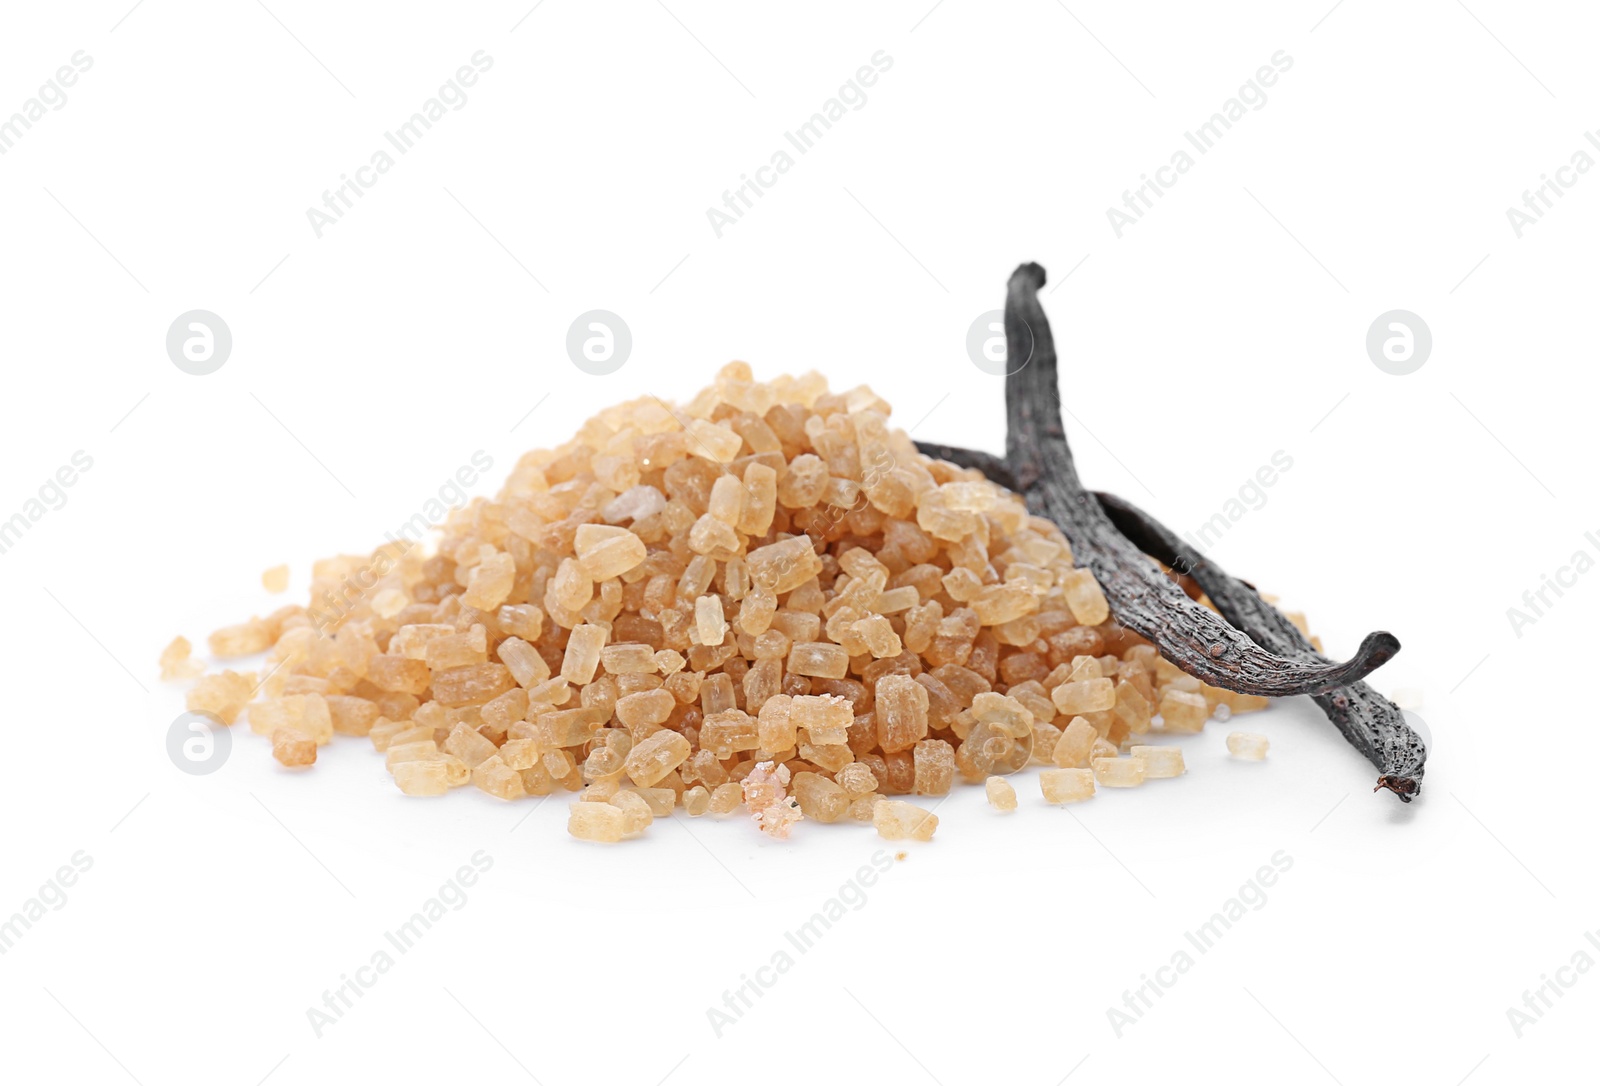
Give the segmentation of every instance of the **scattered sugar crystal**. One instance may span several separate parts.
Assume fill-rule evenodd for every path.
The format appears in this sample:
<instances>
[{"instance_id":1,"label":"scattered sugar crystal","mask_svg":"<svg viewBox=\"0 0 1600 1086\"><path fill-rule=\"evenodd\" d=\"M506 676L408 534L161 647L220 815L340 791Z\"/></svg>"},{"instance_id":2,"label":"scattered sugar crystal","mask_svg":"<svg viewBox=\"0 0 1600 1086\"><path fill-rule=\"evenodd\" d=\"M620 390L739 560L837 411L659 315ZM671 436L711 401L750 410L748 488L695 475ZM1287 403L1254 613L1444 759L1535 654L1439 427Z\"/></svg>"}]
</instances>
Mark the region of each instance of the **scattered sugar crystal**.
<instances>
[{"instance_id":1,"label":"scattered sugar crystal","mask_svg":"<svg viewBox=\"0 0 1600 1086\"><path fill-rule=\"evenodd\" d=\"M1263 760L1266 756L1269 745L1267 737L1258 734L1235 731L1229 734L1226 741L1228 750L1232 756L1246 760Z\"/></svg>"},{"instance_id":2,"label":"scattered sugar crystal","mask_svg":"<svg viewBox=\"0 0 1600 1086\"><path fill-rule=\"evenodd\" d=\"M396 784L403 793L409 796L437 796L445 794L449 790L448 769L442 760L435 758L427 760L406 761L392 766L391 771Z\"/></svg>"},{"instance_id":3,"label":"scattered sugar crystal","mask_svg":"<svg viewBox=\"0 0 1600 1086\"><path fill-rule=\"evenodd\" d=\"M212 655L220 659L227 659L253 655L264 651L272 646L273 640L270 627L260 619L252 619L247 622L219 629L209 636L208 645Z\"/></svg>"},{"instance_id":4,"label":"scattered sugar crystal","mask_svg":"<svg viewBox=\"0 0 1600 1086\"><path fill-rule=\"evenodd\" d=\"M581 840L604 843L619 843L627 833L628 815L624 810L608 803L594 802L579 802L573 804L569 810L568 833Z\"/></svg>"},{"instance_id":5,"label":"scattered sugar crystal","mask_svg":"<svg viewBox=\"0 0 1600 1086\"><path fill-rule=\"evenodd\" d=\"M1091 798L1095 791L1095 775L1090 768L1059 768L1042 770L1040 774L1041 793L1047 803L1056 804L1079 802Z\"/></svg>"},{"instance_id":6,"label":"scattered sugar crystal","mask_svg":"<svg viewBox=\"0 0 1600 1086\"><path fill-rule=\"evenodd\" d=\"M1146 778L1146 762L1140 758L1098 757L1091 760L1091 767L1096 782L1100 785L1108 787L1132 787L1142 784Z\"/></svg>"},{"instance_id":7,"label":"scattered sugar crystal","mask_svg":"<svg viewBox=\"0 0 1600 1086\"><path fill-rule=\"evenodd\" d=\"M283 727L274 731L272 735L272 752L277 761L286 766L292 767L307 766L314 764L317 754L317 745L313 739L301 732L292 728Z\"/></svg>"},{"instance_id":8,"label":"scattered sugar crystal","mask_svg":"<svg viewBox=\"0 0 1600 1086\"><path fill-rule=\"evenodd\" d=\"M1013 811L1017 808L1018 802L1016 793L1013 787L1005 778L997 776L990 776L985 781L986 798L991 806L997 810L1008 812Z\"/></svg>"},{"instance_id":9,"label":"scattered sugar crystal","mask_svg":"<svg viewBox=\"0 0 1600 1086\"><path fill-rule=\"evenodd\" d=\"M1145 762L1145 779L1160 779L1177 777L1185 774L1185 766L1181 748L1170 746L1156 746L1134 745L1129 748L1131 758Z\"/></svg>"},{"instance_id":10,"label":"scattered sugar crystal","mask_svg":"<svg viewBox=\"0 0 1600 1086\"><path fill-rule=\"evenodd\" d=\"M254 692L254 676L249 673L237 673L227 669L220 673L202 676L187 694L186 708L191 711L207 712L216 717L225 725L233 724Z\"/></svg>"},{"instance_id":11,"label":"scattered sugar crystal","mask_svg":"<svg viewBox=\"0 0 1600 1086\"><path fill-rule=\"evenodd\" d=\"M198 677L204 670L204 665L191 659L192 646L185 637L179 636L174 638L162 652L159 659L160 676L163 681L184 680Z\"/></svg>"},{"instance_id":12,"label":"scattered sugar crystal","mask_svg":"<svg viewBox=\"0 0 1600 1086\"><path fill-rule=\"evenodd\" d=\"M876 802L873 808L873 822L880 837L889 840L907 840L930 841L939 823L938 818L930 812L905 801L882 799Z\"/></svg>"}]
</instances>

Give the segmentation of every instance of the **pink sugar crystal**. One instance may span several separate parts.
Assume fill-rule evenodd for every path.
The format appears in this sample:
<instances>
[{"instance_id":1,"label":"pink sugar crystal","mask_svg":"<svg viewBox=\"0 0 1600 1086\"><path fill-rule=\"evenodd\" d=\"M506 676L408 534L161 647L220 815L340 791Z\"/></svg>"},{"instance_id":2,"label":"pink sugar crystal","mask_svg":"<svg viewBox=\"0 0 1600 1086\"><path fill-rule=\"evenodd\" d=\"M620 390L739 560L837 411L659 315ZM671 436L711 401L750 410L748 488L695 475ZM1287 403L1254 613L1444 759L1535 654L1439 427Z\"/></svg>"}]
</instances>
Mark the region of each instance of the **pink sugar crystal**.
<instances>
[{"instance_id":1,"label":"pink sugar crystal","mask_svg":"<svg viewBox=\"0 0 1600 1086\"><path fill-rule=\"evenodd\" d=\"M803 818L796 800L786 796L786 788L791 776L788 766L765 761L757 764L742 782L742 792L745 804L761 830L774 838L788 839L792 825Z\"/></svg>"}]
</instances>

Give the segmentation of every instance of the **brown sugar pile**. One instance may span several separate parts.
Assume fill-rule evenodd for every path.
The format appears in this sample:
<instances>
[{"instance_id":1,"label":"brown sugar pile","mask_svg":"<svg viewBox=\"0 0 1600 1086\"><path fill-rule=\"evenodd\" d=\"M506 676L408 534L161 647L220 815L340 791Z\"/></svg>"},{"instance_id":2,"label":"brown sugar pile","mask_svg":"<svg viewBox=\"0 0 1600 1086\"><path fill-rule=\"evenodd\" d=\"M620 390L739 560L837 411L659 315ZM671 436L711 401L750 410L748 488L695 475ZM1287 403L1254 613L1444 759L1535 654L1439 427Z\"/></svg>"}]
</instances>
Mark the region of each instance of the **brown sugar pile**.
<instances>
[{"instance_id":1,"label":"brown sugar pile","mask_svg":"<svg viewBox=\"0 0 1600 1086\"><path fill-rule=\"evenodd\" d=\"M1212 714L1261 707L1265 701L1210 688L1176 670L1136 636L1111 624L1103 592L1052 523L1028 514L1020 498L973 473L927 457L888 422L890 406L865 387L833 394L816 373L758 383L744 363L731 363L709 388L679 407L648 396L601 412L560 448L523 455L494 499L479 498L448 516L436 549L402 540L314 564L309 606L293 605L211 635L210 652L220 659L267 653L259 675L226 671L199 678L187 703L231 726L243 714L284 765L307 766L335 735L368 736L404 794L431 797L468 784L503 800L575 792L569 832L587 840L620 841L680 807L690 816L743 814L772 836L786 837L797 820L873 822L885 837L927 840L938 819L898 796L943 796L958 782L981 784L1034 763L1077 775L1051 777L1046 796L1064 802L1147 779L1182 772L1181 754L1139 742L1150 730L1197 733ZM180 638L161 657L164 678L192 677L188 643Z\"/></svg>"}]
</instances>

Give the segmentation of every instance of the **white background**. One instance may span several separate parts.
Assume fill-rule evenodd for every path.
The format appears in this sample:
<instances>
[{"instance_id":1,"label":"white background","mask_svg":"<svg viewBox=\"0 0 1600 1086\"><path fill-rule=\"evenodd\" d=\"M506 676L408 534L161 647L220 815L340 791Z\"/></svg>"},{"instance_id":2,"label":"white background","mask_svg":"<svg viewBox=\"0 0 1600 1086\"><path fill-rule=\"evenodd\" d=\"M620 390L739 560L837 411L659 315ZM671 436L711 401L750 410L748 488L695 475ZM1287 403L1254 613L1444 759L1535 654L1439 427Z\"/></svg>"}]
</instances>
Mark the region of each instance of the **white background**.
<instances>
[{"instance_id":1,"label":"white background","mask_svg":"<svg viewBox=\"0 0 1600 1086\"><path fill-rule=\"evenodd\" d=\"M492 1082L894 1081L1076 1083L1157 1081L1492 1083L1575 1079L1600 980L1588 973L1519 1038L1506 1012L1582 949L1600 914L1592 852L1594 574L1517 635L1505 613L1600 530L1591 476L1594 263L1600 175L1585 175L1519 240L1505 211L1581 148L1594 116L1593 12L1500 0L1196 5L1034 0L736 5L703 0L354 5L120 2L6 6L0 38L0 117L17 108L80 49L94 65L0 160L5 411L0 517L10 517L79 449L94 465L0 562L8 730L0 917L20 908L79 849L94 865L0 960L6 1078L149 1083L416 1081L450 1074ZM840 388L869 381L919 438L1002 449L1002 387L968 361L964 336L1022 259L1043 263L1081 473L1192 531L1279 449L1294 465L1212 553L1226 566L1305 610L1336 655L1373 627L1395 630L1406 647L1374 685L1416 691L1435 740L1423 799L1403 808L1304 698L1248 720L1274 744L1264 765L1229 762L1218 724L1185 745L1190 774L1067 810L1045 807L1025 774L1020 811L1001 818L968 788L941 803L938 839L917 846L720 1038L706 1016L885 845L864 827L803 825L788 845L764 840L743 821L673 818L623 848L586 847L564 834L565 800L508 807L468 788L428 803L400 797L365 742L341 739L309 774L283 772L243 727L222 771L191 778L168 762L164 738L183 696L155 675L160 646L275 607L257 574L289 560L302 593L313 558L372 547L479 448L494 457L487 494L522 450L563 440L596 408L644 392L687 395L733 357L768 375L818 368ZM1280 49L1295 62L1254 110L1119 240L1105 214ZM305 216L479 49L494 63L453 111L319 240ZM319 1039L306 1014L479 849L494 863L453 911ZM705 214L880 49L893 68L721 239ZM1253 910L1119 1038L1106 1015L1280 849L1294 864ZM619 373L587 377L565 355L567 325L593 307L626 317L635 349ZM1433 356L1410 377L1380 373L1363 348L1373 318L1400 307L1432 326ZM165 355L167 325L195 307L226 319L235 348L219 373L186 376Z\"/></svg>"}]
</instances>

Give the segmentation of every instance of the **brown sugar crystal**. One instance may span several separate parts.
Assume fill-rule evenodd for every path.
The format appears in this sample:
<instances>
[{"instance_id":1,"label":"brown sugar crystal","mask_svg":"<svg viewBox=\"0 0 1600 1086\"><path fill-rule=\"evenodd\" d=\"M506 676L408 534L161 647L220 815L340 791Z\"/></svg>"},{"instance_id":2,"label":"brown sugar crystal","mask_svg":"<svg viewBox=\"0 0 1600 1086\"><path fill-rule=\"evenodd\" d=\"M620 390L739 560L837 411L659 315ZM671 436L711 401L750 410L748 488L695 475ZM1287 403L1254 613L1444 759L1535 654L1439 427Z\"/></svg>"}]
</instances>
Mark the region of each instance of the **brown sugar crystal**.
<instances>
[{"instance_id":1,"label":"brown sugar crystal","mask_svg":"<svg viewBox=\"0 0 1600 1086\"><path fill-rule=\"evenodd\" d=\"M294 767L309 766L315 763L317 754L317 744L308 736L292 728L279 728L271 735L273 755L283 766Z\"/></svg>"},{"instance_id":2,"label":"brown sugar crystal","mask_svg":"<svg viewBox=\"0 0 1600 1086\"><path fill-rule=\"evenodd\" d=\"M204 665L197 661L191 659L191 644L185 637L178 636L164 649L159 658L160 674L162 681L182 680L194 679L204 673Z\"/></svg>"},{"instance_id":3,"label":"brown sugar crystal","mask_svg":"<svg viewBox=\"0 0 1600 1086\"><path fill-rule=\"evenodd\" d=\"M907 840L930 841L939 824L937 816L924 809L904 801L886 799L877 801L873 808L873 822L880 836L889 840Z\"/></svg>"},{"instance_id":4,"label":"brown sugar crystal","mask_svg":"<svg viewBox=\"0 0 1600 1086\"><path fill-rule=\"evenodd\" d=\"M1014 788L1004 777L992 776L985 780L986 797L990 805L997 810L1004 812L1015 811L1018 805L1017 796Z\"/></svg>"},{"instance_id":5,"label":"brown sugar crystal","mask_svg":"<svg viewBox=\"0 0 1600 1086\"><path fill-rule=\"evenodd\" d=\"M1057 805L1082 801L1091 798L1095 791L1095 774L1088 768L1043 769L1040 774L1041 792L1046 802Z\"/></svg>"},{"instance_id":6,"label":"brown sugar crystal","mask_svg":"<svg viewBox=\"0 0 1600 1086\"><path fill-rule=\"evenodd\" d=\"M626 771L634 783L642 787L653 785L671 772L687 758L691 751L691 746L687 739L675 732L663 730L658 732L635 745L626 758Z\"/></svg>"}]
</instances>

